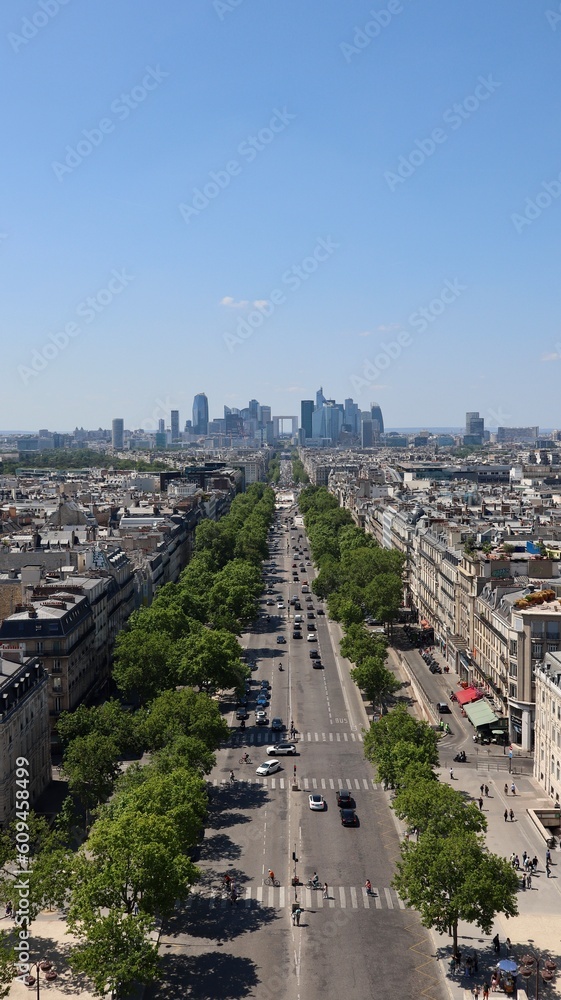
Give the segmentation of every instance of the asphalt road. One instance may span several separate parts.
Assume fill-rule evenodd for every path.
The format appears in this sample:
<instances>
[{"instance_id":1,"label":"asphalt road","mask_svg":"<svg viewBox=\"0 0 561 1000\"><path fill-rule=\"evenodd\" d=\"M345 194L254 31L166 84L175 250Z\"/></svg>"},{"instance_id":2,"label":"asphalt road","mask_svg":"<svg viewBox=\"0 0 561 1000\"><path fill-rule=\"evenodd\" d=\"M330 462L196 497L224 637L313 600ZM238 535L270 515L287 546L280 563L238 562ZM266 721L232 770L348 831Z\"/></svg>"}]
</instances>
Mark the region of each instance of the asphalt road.
<instances>
[{"instance_id":1,"label":"asphalt road","mask_svg":"<svg viewBox=\"0 0 561 1000\"><path fill-rule=\"evenodd\" d=\"M394 863L399 851L398 837L386 794L375 782L373 768L364 760L361 729L363 718L359 695L334 650L334 630L325 617L316 615L317 643L292 638L292 609L287 601L312 574L307 564L297 586L292 581L293 544L304 527L277 535L273 589L284 596L285 609L269 608L264 595L261 619L243 641L257 663L252 692L263 677L271 682L270 718L280 715L287 726L293 719L297 733L297 756L280 757L282 770L263 779L254 772L267 757L266 747L279 738L268 728L254 726L254 701L249 700L250 717L243 733L231 712L232 737L218 755L213 784L211 811L200 859L203 877L187 905L161 933L164 980L148 991L148 997L236 998L255 997L292 1000L349 995L364 997L381 994L391 1000L420 994L440 1000L445 996L430 938L414 913L406 910L391 887ZM352 790L359 823L355 828L342 827L335 798L338 787ZM303 883L315 870L328 885L328 894L290 884L295 871ZM241 898L234 906L222 895L221 879L229 871ZM309 810L308 794L323 794L327 807L322 813ZM304 909L299 927L291 923L291 904L296 897ZM324 669L313 669L309 653L312 648L319 648ZM277 888L263 885L270 867L282 884ZM242 751L248 750L253 764L238 764ZM363 887L368 877L375 893L368 897ZM232 787L227 777L232 767L237 779ZM277 645L276 635L284 635L287 645ZM314 613L322 605L313 597Z\"/></svg>"}]
</instances>

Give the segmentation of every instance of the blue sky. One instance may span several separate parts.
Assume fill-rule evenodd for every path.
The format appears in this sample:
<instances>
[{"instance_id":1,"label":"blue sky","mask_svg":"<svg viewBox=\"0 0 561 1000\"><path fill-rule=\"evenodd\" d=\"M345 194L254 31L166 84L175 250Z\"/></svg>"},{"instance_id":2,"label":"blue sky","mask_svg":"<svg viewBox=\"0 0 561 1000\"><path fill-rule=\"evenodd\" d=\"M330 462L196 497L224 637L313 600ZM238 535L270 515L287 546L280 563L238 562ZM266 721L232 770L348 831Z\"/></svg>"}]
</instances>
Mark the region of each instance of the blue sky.
<instances>
[{"instance_id":1,"label":"blue sky","mask_svg":"<svg viewBox=\"0 0 561 1000\"><path fill-rule=\"evenodd\" d=\"M176 407L189 419L194 393L206 391L213 417L254 397L278 414L291 414L322 385L326 396L381 404L387 426L461 426L465 410L479 410L488 424L561 426L558 385L561 368L560 236L561 230L561 5L557 2L398 0L375 4L353 0L98 0L21 0L3 4L0 13L0 80L4 102L0 244L2 361L0 427L67 429L104 426L119 415L130 428L150 425Z\"/></svg>"}]
</instances>

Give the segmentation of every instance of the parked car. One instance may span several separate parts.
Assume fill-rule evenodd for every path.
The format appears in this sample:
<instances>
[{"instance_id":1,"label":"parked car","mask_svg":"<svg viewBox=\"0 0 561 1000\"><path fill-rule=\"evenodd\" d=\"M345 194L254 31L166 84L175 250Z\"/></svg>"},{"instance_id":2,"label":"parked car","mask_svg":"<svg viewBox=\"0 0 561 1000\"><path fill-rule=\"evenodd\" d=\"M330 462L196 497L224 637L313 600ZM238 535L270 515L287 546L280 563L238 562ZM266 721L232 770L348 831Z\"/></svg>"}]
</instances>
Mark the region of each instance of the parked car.
<instances>
[{"instance_id":1,"label":"parked car","mask_svg":"<svg viewBox=\"0 0 561 1000\"><path fill-rule=\"evenodd\" d=\"M286 640L284 636L283 635L279 635L276 639L277 644L286 644Z\"/></svg>"}]
</instances>

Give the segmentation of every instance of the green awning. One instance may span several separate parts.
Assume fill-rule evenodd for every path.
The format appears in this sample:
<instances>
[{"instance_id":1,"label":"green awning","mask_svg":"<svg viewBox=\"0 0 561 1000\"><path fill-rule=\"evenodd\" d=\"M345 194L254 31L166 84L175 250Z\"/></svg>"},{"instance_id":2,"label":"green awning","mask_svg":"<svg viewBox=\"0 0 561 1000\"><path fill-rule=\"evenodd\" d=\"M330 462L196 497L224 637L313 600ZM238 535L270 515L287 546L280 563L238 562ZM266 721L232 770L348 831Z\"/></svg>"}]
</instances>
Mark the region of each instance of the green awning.
<instances>
[{"instance_id":1,"label":"green awning","mask_svg":"<svg viewBox=\"0 0 561 1000\"><path fill-rule=\"evenodd\" d=\"M496 725L499 720L488 704L483 698L478 701L464 705L464 710L468 718L475 728L491 725Z\"/></svg>"}]
</instances>

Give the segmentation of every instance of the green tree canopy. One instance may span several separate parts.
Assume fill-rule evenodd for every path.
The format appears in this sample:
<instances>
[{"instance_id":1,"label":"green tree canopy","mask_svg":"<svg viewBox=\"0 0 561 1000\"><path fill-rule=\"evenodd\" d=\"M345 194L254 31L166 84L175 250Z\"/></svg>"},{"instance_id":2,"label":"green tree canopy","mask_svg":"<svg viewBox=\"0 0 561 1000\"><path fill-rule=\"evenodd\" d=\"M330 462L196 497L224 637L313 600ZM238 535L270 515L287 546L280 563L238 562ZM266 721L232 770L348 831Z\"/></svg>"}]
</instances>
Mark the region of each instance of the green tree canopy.
<instances>
[{"instance_id":1,"label":"green tree canopy","mask_svg":"<svg viewBox=\"0 0 561 1000\"><path fill-rule=\"evenodd\" d=\"M487 851L482 841L476 834L454 829L449 836L442 837L426 832L417 843L405 842L401 849L402 855L392 884L405 903L418 911L424 926L434 928L441 933L452 931L454 952L457 948L458 921L462 920L473 923L486 933L490 933L497 912L509 917L518 914L517 900L518 876L508 861Z\"/></svg>"},{"instance_id":2,"label":"green tree canopy","mask_svg":"<svg viewBox=\"0 0 561 1000\"><path fill-rule=\"evenodd\" d=\"M389 697L397 692L401 688L401 683L391 671L387 669L381 656L362 658L359 666L351 669L350 674L353 680L368 700L375 706L383 705Z\"/></svg>"},{"instance_id":3,"label":"green tree canopy","mask_svg":"<svg viewBox=\"0 0 561 1000\"><path fill-rule=\"evenodd\" d=\"M242 650L237 638L230 632L223 629L203 629L198 633L190 635L182 642L178 667L178 680L183 684L196 687L205 691L235 689L243 688L244 679L250 675L249 669L241 660Z\"/></svg>"},{"instance_id":4,"label":"green tree canopy","mask_svg":"<svg viewBox=\"0 0 561 1000\"><path fill-rule=\"evenodd\" d=\"M399 790L393 802L393 807L398 817L406 821L410 827L418 830L420 834L430 833L436 836L446 836L453 830L465 831L475 833L485 832L487 825L485 816L474 803L466 803L464 796L447 784L421 778L417 773L416 779L405 782Z\"/></svg>"},{"instance_id":5,"label":"green tree canopy","mask_svg":"<svg viewBox=\"0 0 561 1000\"><path fill-rule=\"evenodd\" d=\"M215 750L228 735L228 727L221 715L218 705L207 694L188 689L177 691L166 691L156 698L141 715L141 729L144 746L148 750L160 750L181 736L192 736L202 741L211 751Z\"/></svg>"},{"instance_id":6,"label":"green tree canopy","mask_svg":"<svg viewBox=\"0 0 561 1000\"><path fill-rule=\"evenodd\" d=\"M79 943L70 949L69 963L74 972L86 975L93 985L95 996L105 997L109 994L113 997L122 996L133 988L135 983L148 984L156 978L158 971L157 945L153 939L154 920L147 915L131 916L114 907L105 915L99 915L74 923L74 930L79 938Z\"/></svg>"},{"instance_id":7,"label":"green tree canopy","mask_svg":"<svg viewBox=\"0 0 561 1000\"><path fill-rule=\"evenodd\" d=\"M175 683L174 672L176 662L175 653L175 645L169 637L162 633L148 633L135 628L118 634L115 644L115 658L113 677L119 689L127 696L136 694L142 702L146 702Z\"/></svg>"}]
</instances>

